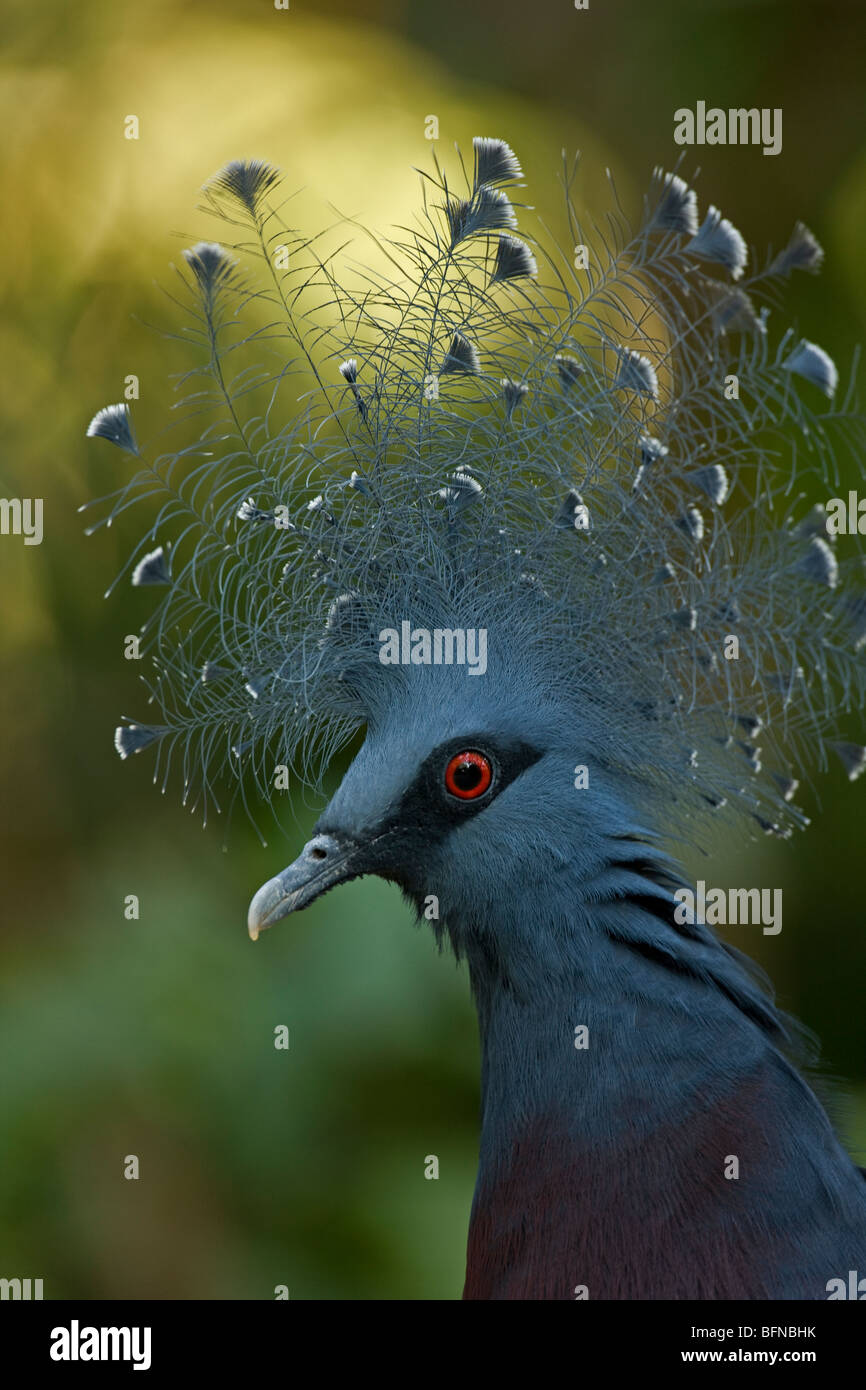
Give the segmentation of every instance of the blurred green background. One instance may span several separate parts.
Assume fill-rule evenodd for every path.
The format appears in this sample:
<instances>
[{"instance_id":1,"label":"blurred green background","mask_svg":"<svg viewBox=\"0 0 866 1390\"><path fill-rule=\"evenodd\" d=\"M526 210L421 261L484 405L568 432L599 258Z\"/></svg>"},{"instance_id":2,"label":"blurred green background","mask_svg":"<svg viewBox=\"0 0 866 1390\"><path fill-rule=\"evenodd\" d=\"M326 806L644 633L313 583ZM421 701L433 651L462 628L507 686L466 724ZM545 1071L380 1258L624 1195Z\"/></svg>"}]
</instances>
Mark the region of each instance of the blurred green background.
<instances>
[{"instance_id":1,"label":"blurred green background","mask_svg":"<svg viewBox=\"0 0 866 1390\"><path fill-rule=\"evenodd\" d=\"M773 159L752 148L691 150L685 171L702 162L701 203L717 202L757 246L781 245L800 216L828 250L824 275L796 279L791 303L805 334L831 349L843 371L866 332L866 116L862 3L594 0L580 13L567 1L292 0L287 12L264 0L112 4L105 0L4 0L0 88L4 310L0 323L1 495L45 498L45 540L38 548L0 537L3 891L0 1142L0 1276L43 1277L46 1298L269 1298L284 1283L294 1298L449 1298L459 1296L477 1146L477 1038L465 977L412 923L396 892L370 880L343 888L252 947L245 934L245 907L257 886L295 856L315 813L310 807L264 850L242 821L206 830L151 785L147 756L122 766L110 746L117 715L143 707L122 643L148 610L146 592L100 597L126 554L117 529L85 539L77 506L116 485L121 456L82 437L94 410L121 397L128 372L142 380L136 418L145 437L159 429L171 402L165 343L143 324L172 325L161 291L183 246L216 230L196 208L199 185L230 157L261 156L283 167L305 231L334 220L331 204L377 229L407 220L418 199L414 165L429 163L424 117L439 116L439 153L480 133L512 141L528 173L528 197L558 226L555 193L561 146L585 152L578 197L598 191L608 164L631 207L655 163L674 159L673 110L696 103L783 108L784 151ZM862 913L863 791L836 772L821 780L813 827L794 844L721 847L711 881L783 885L786 923L779 938L731 934L771 971L782 1001L822 1037L827 1070L840 1081L850 1145L866 1163L866 939ZM140 895L141 921L124 920L123 898ZM140 1181L123 1179L124 1155L139 1155ZM139 116L141 139L123 139L124 116ZM425 1155L439 1155L440 1180L424 1180ZM290 1027L290 1050L274 1050L274 1027Z\"/></svg>"}]
</instances>

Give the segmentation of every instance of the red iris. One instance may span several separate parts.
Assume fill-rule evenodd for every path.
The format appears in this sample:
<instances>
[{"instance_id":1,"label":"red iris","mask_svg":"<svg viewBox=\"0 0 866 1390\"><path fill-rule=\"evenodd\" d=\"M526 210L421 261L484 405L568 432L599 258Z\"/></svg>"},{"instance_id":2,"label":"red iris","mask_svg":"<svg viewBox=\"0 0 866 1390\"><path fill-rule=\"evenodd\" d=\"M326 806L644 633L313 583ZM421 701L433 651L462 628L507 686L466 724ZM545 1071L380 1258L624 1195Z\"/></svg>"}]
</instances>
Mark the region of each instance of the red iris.
<instances>
[{"instance_id":1,"label":"red iris","mask_svg":"<svg viewBox=\"0 0 866 1390\"><path fill-rule=\"evenodd\" d=\"M491 784L493 772L489 760L482 754L476 751L468 750L454 756L449 760L445 772L445 785L450 794L464 800L474 799L484 794Z\"/></svg>"}]
</instances>

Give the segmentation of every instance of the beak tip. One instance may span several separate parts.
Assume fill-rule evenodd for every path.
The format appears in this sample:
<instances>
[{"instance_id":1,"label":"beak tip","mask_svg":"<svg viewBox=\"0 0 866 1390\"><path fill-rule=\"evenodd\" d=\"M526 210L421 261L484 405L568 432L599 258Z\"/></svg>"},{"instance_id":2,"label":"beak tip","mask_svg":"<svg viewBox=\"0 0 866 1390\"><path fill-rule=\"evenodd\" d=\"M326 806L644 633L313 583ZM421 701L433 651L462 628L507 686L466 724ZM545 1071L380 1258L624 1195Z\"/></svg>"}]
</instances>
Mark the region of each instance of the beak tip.
<instances>
[{"instance_id":1,"label":"beak tip","mask_svg":"<svg viewBox=\"0 0 866 1390\"><path fill-rule=\"evenodd\" d=\"M280 874L266 882L253 897L248 910L247 929L251 940L256 941L261 933L288 915L307 906L329 887L357 874L350 867L354 844L342 844L329 835L320 834L308 843L297 860Z\"/></svg>"},{"instance_id":2,"label":"beak tip","mask_svg":"<svg viewBox=\"0 0 866 1390\"><path fill-rule=\"evenodd\" d=\"M250 939L255 942L259 937L261 932L272 924L274 910L283 896L278 879L271 879L255 895L249 906L247 922L247 928Z\"/></svg>"}]
</instances>

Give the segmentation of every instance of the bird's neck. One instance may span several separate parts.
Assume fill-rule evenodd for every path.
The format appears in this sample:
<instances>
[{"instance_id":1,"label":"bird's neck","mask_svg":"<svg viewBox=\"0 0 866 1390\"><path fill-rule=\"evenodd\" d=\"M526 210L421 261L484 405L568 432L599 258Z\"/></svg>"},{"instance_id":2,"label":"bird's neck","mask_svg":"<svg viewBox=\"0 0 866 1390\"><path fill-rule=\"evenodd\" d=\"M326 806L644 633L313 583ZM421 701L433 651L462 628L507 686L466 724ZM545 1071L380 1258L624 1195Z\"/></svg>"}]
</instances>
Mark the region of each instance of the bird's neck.
<instances>
[{"instance_id":1,"label":"bird's neck","mask_svg":"<svg viewBox=\"0 0 866 1390\"><path fill-rule=\"evenodd\" d=\"M773 1212L790 1194L780 1192L777 1165L793 1162L797 1130L822 1146L837 1144L819 1103L775 1047L776 1016L747 973L705 930L692 940L679 938L670 912L637 888L624 898L559 882L555 899L531 898L531 928L533 939L556 943L533 979L530 948L510 962L499 949L467 950L482 1042L482 1131L479 1174L470 1230L465 1298L603 1298L766 1297L765 1274L753 1259L746 1227L729 1220L748 1179L749 1204L758 1203L772 1228ZM501 912L494 928L499 939L519 940L527 927L514 908ZM795 1250L778 1250L777 1265L796 1260Z\"/></svg>"}]
</instances>

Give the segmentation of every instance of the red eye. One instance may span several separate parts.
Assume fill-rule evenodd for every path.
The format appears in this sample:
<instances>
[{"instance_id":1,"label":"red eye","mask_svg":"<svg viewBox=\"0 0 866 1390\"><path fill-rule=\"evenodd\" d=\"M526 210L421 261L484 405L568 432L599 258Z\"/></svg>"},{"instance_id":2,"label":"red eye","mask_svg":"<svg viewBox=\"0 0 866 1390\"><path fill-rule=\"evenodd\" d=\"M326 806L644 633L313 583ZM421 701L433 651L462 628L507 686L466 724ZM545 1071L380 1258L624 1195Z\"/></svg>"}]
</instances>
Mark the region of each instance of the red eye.
<instances>
[{"instance_id":1,"label":"red eye","mask_svg":"<svg viewBox=\"0 0 866 1390\"><path fill-rule=\"evenodd\" d=\"M460 799L467 800L477 798L485 793L491 784L493 773L489 760L479 752L469 750L457 754L449 760L445 772L445 784L449 793Z\"/></svg>"}]
</instances>

